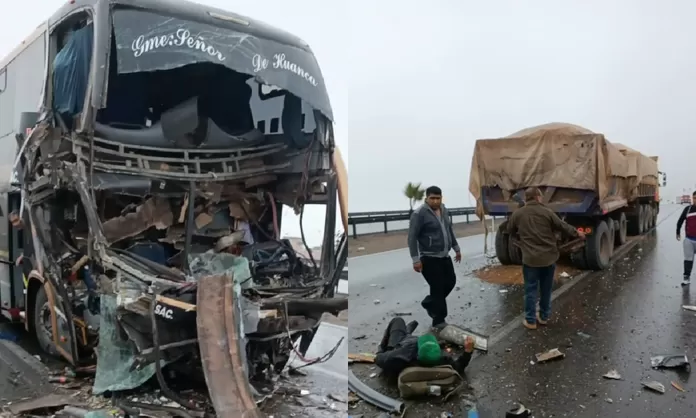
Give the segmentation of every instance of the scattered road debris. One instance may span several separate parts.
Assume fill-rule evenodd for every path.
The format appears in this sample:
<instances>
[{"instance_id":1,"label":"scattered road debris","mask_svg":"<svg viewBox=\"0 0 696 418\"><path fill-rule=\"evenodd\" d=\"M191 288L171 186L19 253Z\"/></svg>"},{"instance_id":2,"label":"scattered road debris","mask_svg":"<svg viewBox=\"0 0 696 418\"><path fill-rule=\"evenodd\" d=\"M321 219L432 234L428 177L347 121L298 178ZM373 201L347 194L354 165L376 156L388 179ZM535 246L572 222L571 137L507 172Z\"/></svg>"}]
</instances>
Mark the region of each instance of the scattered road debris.
<instances>
[{"instance_id":1,"label":"scattered road debris","mask_svg":"<svg viewBox=\"0 0 696 418\"><path fill-rule=\"evenodd\" d=\"M677 382L673 381L672 380L671 384L675 389L681 392L685 392L685 391Z\"/></svg>"},{"instance_id":2,"label":"scattered road debris","mask_svg":"<svg viewBox=\"0 0 696 418\"><path fill-rule=\"evenodd\" d=\"M375 355L374 354L366 353L361 353L357 354L350 354L348 355L348 359L350 363L374 363L375 359Z\"/></svg>"},{"instance_id":3,"label":"scattered road debris","mask_svg":"<svg viewBox=\"0 0 696 418\"><path fill-rule=\"evenodd\" d=\"M412 313L410 312L396 312L392 315L395 316L412 316Z\"/></svg>"},{"instance_id":4,"label":"scattered road debris","mask_svg":"<svg viewBox=\"0 0 696 418\"><path fill-rule=\"evenodd\" d=\"M618 372L617 370L611 370L602 376L604 377L604 378L616 380L621 380L621 376Z\"/></svg>"},{"instance_id":5,"label":"scattered road debris","mask_svg":"<svg viewBox=\"0 0 696 418\"><path fill-rule=\"evenodd\" d=\"M591 337L590 335L582 332L578 332L577 335L585 339L590 339Z\"/></svg>"},{"instance_id":6,"label":"scattered road debris","mask_svg":"<svg viewBox=\"0 0 696 418\"><path fill-rule=\"evenodd\" d=\"M696 313L696 305L683 305L682 308L686 310L693 311L695 311Z\"/></svg>"},{"instance_id":7,"label":"scattered road debris","mask_svg":"<svg viewBox=\"0 0 696 418\"><path fill-rule=\"evenodd\" d=\"M373 302L375 305L379 304L382 302L378 299L375 299Z\"/></svg>"},{"instance_id":8,"label":"scattered road debris","mask_svg":"<svg viewBox=\"0 0 696 418\"><path fill-rule=\"evenodd\" d=\"M546 352L536 354L536 357L537 363L541 363L556 359L560 359L565 357L565 354L561 352L557 347Z\"/></svg>"},{"instance_id":9,"label":"scattered road debris","mask_svg":"<svg viewBox=\"0 0 696 418\"><path fill-rule=\"evenodd\" d=\"M653 368L683 368L690 371L690 364L688 359L686 355L679 354L677 355L665 355L655 356L651 357L651 363Z\"/></svg>"},{"instance_id":10,"label":"scattered road debris","mask_svg":"<svg viewBox=\"0 0 696 418\"><path fill-rule=\"evenodd\" d=\"M571 275L564 271L562 272L561 272L559 276L563 278L567 278L571 277Z\"/></svg>"},{"instance_id":11,"label":"scattered road debris","mask_svg":"<svg viewBox=\"0 0 696 418\"><path fill-rule=\"evenodd\" d=\"M613 404L613 399L611 398L606 398L606 402L612 404Z\"/></svg>"},{"instance_id":12,"label":"scattered road debris","mask_svg":"<svg viewBox=\"0 0 696 418\"><path fill-rule=\"evenodd\" d=\"M67 405L78 406L82 406L82 403L78 401L71 396L63 394L48 394L48 395L37 398L19 402L9 405L8 409L14 416L18 416L39 410L52 408L63 407Z\"/></svg>"},{"instance_id":13,"label":"scattered road debris","mask_svg":"<svg viewBox=\"0 0 696 418\"><path fill-rule=\"evenodd\" d=\"M647 388L653 391L663 394L666 392L665 386L661 383L656 381L651 381L647 382L643 382L642 385Z\"/></svg>"},{"instance_id":14,"label":"scattered road debris","mask_svg":"<svg viewBox=\"0 0 696 418\"><path fill-rule=\"evenodd\" d=\"M395 413L401 415L404 413L405 409L404 403L386 396L367 386L355 376L351 370L349 370L349 389L368 403L386 411Z\"/></svg>"},{"instance_id":15,"label":"scattered road debris","mask_svg":"<svg viewBox=\"0 0 696 418\"><path fill-rule=\"evenodd\" d=\"M506 413L506 418L530 418L532 415L532 411L524 406L524 405L520 403Z\"/></svg>"},{"instance_id":16,"label":"scattered road debris","mask_svg":"<svg viewBox=\"0 0 696 418\"><path fill-rule=\"evenodd\" d=\"M474 348L481 351L488 352L488 341L489 337L461 327L449 324L436 334L438 338L445 341L456 345L460 347L464 346L467 337L472 337L474 340Z\"/></svg>"}]
</instances>

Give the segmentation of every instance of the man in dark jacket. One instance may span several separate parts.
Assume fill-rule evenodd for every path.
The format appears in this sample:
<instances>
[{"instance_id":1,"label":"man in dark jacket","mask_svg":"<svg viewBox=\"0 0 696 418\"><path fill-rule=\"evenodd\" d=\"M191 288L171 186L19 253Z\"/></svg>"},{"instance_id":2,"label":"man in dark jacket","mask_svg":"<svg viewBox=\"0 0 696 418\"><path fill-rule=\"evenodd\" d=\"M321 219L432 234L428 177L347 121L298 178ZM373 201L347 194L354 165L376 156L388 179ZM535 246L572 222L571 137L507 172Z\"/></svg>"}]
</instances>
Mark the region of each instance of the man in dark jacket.
<instances>
[{"instance_id":1,"label":"man in dark jacket","mask_svg":"<svg viewBox=\"0 0 696 418\"><path fill-rule=\"evenodd\" d=\"M537 329L537 324L546 325L550 315L550 301L556 263L560 255L557 245L556 231L570 236L584 238L584 234L560 219L556 213L542 204L542 196L537 187L530 187L525 192L525 205L514 211L508 222L507 229L511 237L518 235L523 262L523 274L525 286L525 318L522 324L529 329ZM537 297L537 291L540 295L539 306L539 314L536 313Z\"/></svg>"},{"instance_id":2,"label":"man in dark jacket","mask_svg":"<svg viewBox=\"0 0 696 418\"><path fill-rule=\"evenodd\" d=\"M685 223L685 238L683 242L684 264L683 279L682 286L686 286L690 284L690 276L692 271L694 260L694 255L696 252L696 190L692 195L692 205L687 206L683 211L677 222L677 230L676 234L677 240L681 240L681 233L682 227Z\"/></svg>"},{"instance_id":3,"label":"man in dark jacket","mask_svg":"<svg viewBox=\"0 0 696 418\"><path fill-rule=\"evenodd\" d=\"M432 326L441 329L446 325L445 320L448 314L446 298L454 288L456 281L456 277L453 264L449 254L450 250L455 250L455 260L461 263L461 252L452 228L452 223L446 208L442 203L442 192L439 187L431 186L426 189L426 200L425 204L416 209L411 216L408 235L408 245L414 271L422 274L430 288L429 294L423 300L421 304L432 319Z\"/></svg>"},{"instance_id":4,"label":"man in dark jacket","mask_svg":"<svg viewBox=\"0 0 696 418\"><path fill-rule=\"evenodd\" d=\"M474 340L468 337L465 344L465 352L456 359L446 353L443 353L436 338L431 334L425 334L419 337L411 335L418 325L416 321L412 321L407 325L402 318L396 317L391 320L383 336L375 362L388 377L396 377L405 369L412 366L431 367L449 365L462 375L469 362L474 349Z\"/></svg>"}]
</instances>

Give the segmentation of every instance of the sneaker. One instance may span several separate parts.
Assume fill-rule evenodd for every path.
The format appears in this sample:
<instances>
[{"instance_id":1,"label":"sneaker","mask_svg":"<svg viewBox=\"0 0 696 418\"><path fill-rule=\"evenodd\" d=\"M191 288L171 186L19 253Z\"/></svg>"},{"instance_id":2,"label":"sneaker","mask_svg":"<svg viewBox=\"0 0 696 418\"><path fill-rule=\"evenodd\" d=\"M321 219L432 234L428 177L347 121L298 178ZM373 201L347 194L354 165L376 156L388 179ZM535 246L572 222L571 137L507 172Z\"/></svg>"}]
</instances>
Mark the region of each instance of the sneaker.
<instances>
[{"instance_id":1,"label":"sneaker","mask_svg":"<svg viewBox=\"0 0 696 418\"><path fill-rule=\"evenodd\" d=\"M524 318L523 323L524 327L531 330L536 330L537 328L537 324L535 323L530 323L525 319Z\"/></svg>"},{"instance_id":2,"label":"sneaker","mask_svg":"<svg viewBox=\"0 0 696 418\"><path fill-rule=\"evenodd\" d=\"M689 277L685 277L682 282L681 285L684 286L690 285L690 279Z\"/></svg>"},{"instance_id":3,"label":"sneaker","mask_svg":"<svg viewBox=\"0 0 696 418\"><path fill-rule=\"evenodd\" d=\"M539 313L537 313L537 323L540 325L547 325L548 321L549 320L542 320Z\"/></svg>"}]
</instances>

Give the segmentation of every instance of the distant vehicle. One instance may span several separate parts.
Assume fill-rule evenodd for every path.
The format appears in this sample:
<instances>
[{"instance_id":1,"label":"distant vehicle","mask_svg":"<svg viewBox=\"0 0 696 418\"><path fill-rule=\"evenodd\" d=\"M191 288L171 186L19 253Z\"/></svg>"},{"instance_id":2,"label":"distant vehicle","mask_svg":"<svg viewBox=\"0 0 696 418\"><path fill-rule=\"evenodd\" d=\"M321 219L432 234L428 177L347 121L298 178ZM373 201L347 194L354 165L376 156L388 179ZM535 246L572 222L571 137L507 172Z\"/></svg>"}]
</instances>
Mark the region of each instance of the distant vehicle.
<instances>
[{"instance_id":1,"label":"distant vehicle","mask_svg":"<svg viewBox=\"0 0 696 418\"><path fill-rule=\"evenodd\" d=\"M526 129L504 138L476 140L472 163L469 190L477 198L477 215L508 217L524 202L524 190L530 186L538 186L543 194L544 203L566 221L586 234L586 241L566 240L559 242L561 251L570 255L573 264L582 269L602 270L609 267L614 247L625 244L628 235L640 235L654 228L659 210L659 186L666 186L666 174L658 170L658 157L650 157L623 145L609 142L603 135L572 124L553 123ZM500 225L495 238L496 253L501 264L522 264L522 254L514 239L508 234L505 221Z\"/></svg>"},{"instance_id":2,"label":"distant vehicle","mask_svg":"<svg viewBox=\"0 0 696 418\"><path fill-rule=\"evenodd\" d=\"M691 204L691 197L688 195L682 195L679 200L681 204Z\"/></svg>"}]
</instances>

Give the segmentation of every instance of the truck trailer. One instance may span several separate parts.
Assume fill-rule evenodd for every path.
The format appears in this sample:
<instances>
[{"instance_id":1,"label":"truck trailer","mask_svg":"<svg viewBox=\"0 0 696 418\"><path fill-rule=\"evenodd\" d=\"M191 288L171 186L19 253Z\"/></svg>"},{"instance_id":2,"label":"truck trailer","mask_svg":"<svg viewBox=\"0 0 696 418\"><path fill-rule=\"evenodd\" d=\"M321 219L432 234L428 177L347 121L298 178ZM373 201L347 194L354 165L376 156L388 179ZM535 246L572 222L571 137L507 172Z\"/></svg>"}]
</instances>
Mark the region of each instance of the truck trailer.
<instances>
[{"instance_id":1,"label":"truck trailer","mask_svg":"<svg viewBox=\"0 0 696 418\"><path fill-rule=\"evenodd\" d=\"M482 220L485 215L508 218L518 208L524 204L524 190L535 185L542 192L543 203L554 211L564 220L586 234L587 238L583 241L559 236L559 249L570 256L574 265L581 269L602 270L608 268L614 248L625 243L628 235L641 235L655 226L659 208L659 187L666 184L666 175L658 170L658 158L646 156L624 145L609 142L603 135L576 125L561 123L551 123L522 130L503 138L477 140L473 154L469 189L477 202L477 214ZM495 236L496 255L501 264L522 264L522 257L516 238L509 235L506 220L499 227Z\"/></svg>"}]
</instances>

